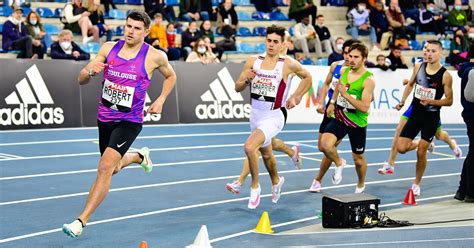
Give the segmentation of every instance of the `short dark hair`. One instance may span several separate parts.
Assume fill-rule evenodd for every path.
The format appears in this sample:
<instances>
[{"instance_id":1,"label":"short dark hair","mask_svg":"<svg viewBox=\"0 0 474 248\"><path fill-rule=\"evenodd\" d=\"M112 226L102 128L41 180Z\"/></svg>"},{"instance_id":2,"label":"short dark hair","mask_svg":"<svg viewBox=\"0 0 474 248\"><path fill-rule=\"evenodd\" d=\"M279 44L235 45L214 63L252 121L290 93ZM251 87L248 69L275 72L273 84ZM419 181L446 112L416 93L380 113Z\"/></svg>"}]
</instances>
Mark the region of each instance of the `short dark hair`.
<instances>
[{"instance_id":1,"label":"short dark hair","mask_svg":"<svg viewBox=\"0 0 474 248\"><path fill-rule=\"evenodd\" d=\"M281 40L283 41L285 36L285 31L286 31L284 27L273 24L274 25L268 26L266 30L267 36L274 33L280 36L281 36Z\"/></svg>"},{"instance_id":2,"label":"short dark hair","mask_svg":"<svg viewBox=\"0 0 474 248\"><path fill-rule=\"evenodd\" d=\"M474 42L471 42L468 50L468 55L469 59L473 59L474 57Z\"/></svg>"},{"instance_id":3,"label":"short dark hair","mask_svg":"<svg viewBox=\"0 0 474 248\"><path fill-rule=\"evenodd\" d=\"M381 54L379 54L379 56L378 54L376 58L377 60L382 57L385 58L386 58L385 55Z\"/></svg>"},{"instance_id":4,"label":"short dark hair","mask_svg":"<svg viewBox=\"0 0 474 248\"><path fill-rule=\"evenodd\" d=\"M348 39L350 40L346 40L343 44L343 46L342 50L344 51L346 47L351 47L352 44L357 43L361 43L361 41L356 39Z\"/></svg>"},{"instance_id":5,"label":"short dark hair","mask_svg":"<svg viewBox=\"0 0 474 248\"><path fill-rule=\"evenodd\" d=\"M442 43L440 41L436 40L427 40L429 41L425 41L429 44L436 45L440 47L442 50L443 48Z\"/></svg>"},{"instance_id":6,"label":"short dark hair","mask_svg":"<svg viewBox=\"0 0 474 248\"><path fill-rule=\"evenodd\" d=\"M356 50L360 51L363 58L367 58L368 56L368 48L364 44L359 42L360 43L355 43L350 46L349 51L350 52L354 50Z\"/></svg>"},{"instance_id":7,"label":"short dark hair","mask_svg":"<svg viewBox=\"0 0 474 248\"><path fill-rule=\"evenodd\" d=\"M146 28L147 30L150 26L151 20L149 16L145 11L139 10L133 10L128 14L126 19L130 18L131 19L136 21L140 21L144 23L145 30Z\"/></svg>"},{"instance_id":8,"label":"short dark hair","mask_svg":"<svg viewBox=\"0 0 474 248\"><path fill-rule=\"evenodd\" d=\"M320 14L318 15L317 15L316 19L321 18L319 17L324 17L324 15Z\"/></svg>"}]
</instances>

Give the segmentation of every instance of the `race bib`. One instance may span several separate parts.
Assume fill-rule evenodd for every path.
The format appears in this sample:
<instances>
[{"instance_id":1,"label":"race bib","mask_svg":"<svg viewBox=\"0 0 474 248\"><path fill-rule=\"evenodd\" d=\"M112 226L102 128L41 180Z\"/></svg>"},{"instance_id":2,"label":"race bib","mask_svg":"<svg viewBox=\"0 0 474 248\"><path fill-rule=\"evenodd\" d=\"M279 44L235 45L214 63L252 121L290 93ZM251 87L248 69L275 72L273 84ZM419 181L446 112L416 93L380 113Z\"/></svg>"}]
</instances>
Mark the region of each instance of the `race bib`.
<instances>
[{"instance_id":1,"label":"race bib","mask_svg":"<svg viewBox=\"0 0 474 248\"><path fill-rule=\"evenodd\" d=\"M356 109L347 99L343 97L339 94L337 98L337 105L343 108L347 109L351 109L355 110ZM350 95L356 99L357 99L355 95Z\"/></svg>"},{"instance_id":2,"label":"race bib","mask_svg":"<svg viewBox=\"0 0 474 248\"><path fill-rule=\"evenodd\" d=\"M421 100L424 99L429 99L434 100L435 98L436 93L436 89L423 87L423 86L416 84L415 86L414 97Z\"/></svg>"},{"instance_id":3,"label":"race bib","mask_svg":"<svg viewBox=\"0 0 474 248\"><path fill-rule=\"evenodd\" d=\"M103 103L107 106L123 112L129 112L132 106L135 87L127 86L116 84L106 79L103 85L102 95Z\"/></svg>"},{"instance_id":4,"label":"race bib","mask_svg":"<svg viewBox=\"0 0 474 248\"><path fill-rule=\"evenodd\" d=\"M336 87L338 82L339 82L339 79L337 79L333 77L333 79L330 85L330 89L335 90Z\"/></svg>"},{"instance_id":5,"label":"race bib","mask_svg":"<svg viewBox=\"0 0 474 248\"><path fill-rule=\"evenodd\" d=\"M265 101L269 101L274 102L277 94L277 86L273 84L273 80L269 78L265 78L259 77L254 80L251 85L251 92L253 96L258 96L258 98L256 97L252 97L255 98L260 99L265 99Z\"/></svg>"}]
</instances>

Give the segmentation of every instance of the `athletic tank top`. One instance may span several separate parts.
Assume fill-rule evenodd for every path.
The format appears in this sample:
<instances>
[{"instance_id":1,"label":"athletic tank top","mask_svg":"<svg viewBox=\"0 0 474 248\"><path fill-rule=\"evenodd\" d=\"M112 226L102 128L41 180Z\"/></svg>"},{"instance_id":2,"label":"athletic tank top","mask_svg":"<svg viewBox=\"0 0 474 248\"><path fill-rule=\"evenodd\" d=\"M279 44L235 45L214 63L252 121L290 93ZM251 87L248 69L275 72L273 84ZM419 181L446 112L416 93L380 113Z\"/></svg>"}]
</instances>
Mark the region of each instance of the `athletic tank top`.
<instances>
[{"instance_id":1,"label":"athletic tank top","mask_svg":"<svg viewBox=\"0 0 474 248\"><path fill-rule=\"evenodd\" d=\"M345 61L343 60L340 61L339 60L333 71L333 75L329 90L328 91L328 98L331 99L332 97L333 91L334 93L335 86L339 80L340 76L341 76L340 71Z\"/></svg>"},{"instance_id":2,"label":"athletic tank top","mask_svg":"<svg viewBox=\"0 0 474 248\"><path fill-rule=\"evenodd\" d=\"M290 86L292 77L290 73L286 82L283 78L283 70L285 58L280 56L274 68L270 70L261 69L261 65L265 57L261 55L256 58L253 68L256 73L255 77L252 81L250 88L251 94L251 107L262 110L275 110L284 107Z\"/></svg>"},{"instance_id":3,"label":"athletic tank top","mask_svg":"<svg viewBox=\"0 0 474 248\"><path fill-rule=\"evenodd\" d=\"M150 45L143 43L136 57L128 60L119 57L118 54L125 43L124 40L119 40L113 47L107 57L106 61L107 65L104 70L104 79L102 83L102 92L98 110L98 120L105 122L113 122L126 121L138 123L143 123L144 110L144 103L146 95L146 91L151 81L148 77L145 67L145 59Z\"/></svg>"},{"instance_id":4,"label":"athletic tank top","mask_svg":"<svg viewBox=\"0 0 474 248\"><path fill-rule=\"evenodd\" d=\"M367 126L368 113L365 113L358 110L343 97L339 94L337 99L334 113L336 119L342 122L346 125L352 127L363 127ZM347 93L356 99L361 101L362 95L364 82L366 78L372 76L372 72L366 71L363 75L353 82L348 82L348 74L350 70L350 67L347 67L343 73L340 79L341 83L345 84L347 88Z\"/></svg>"},{"instance_id":5,"label":"athletic tank top","mask_svg":"<svg viewBox=\"0 0 474 248\"><path fill-rule=\"evenodd\" d=\"M416 83L414 87L413 103L413 110L418 110L430 112L435 112L440 111L441 107L437 106L428 105L424 106L420 103L420 99L428 98L429 99L439 100L444 94L443 80L443 76L446 70L446 67L441 67L435 74L431 75L427 74L426 69L427 63L423 62L420 67L417 73L416 78Z\"/></svg>"}]
</instances>

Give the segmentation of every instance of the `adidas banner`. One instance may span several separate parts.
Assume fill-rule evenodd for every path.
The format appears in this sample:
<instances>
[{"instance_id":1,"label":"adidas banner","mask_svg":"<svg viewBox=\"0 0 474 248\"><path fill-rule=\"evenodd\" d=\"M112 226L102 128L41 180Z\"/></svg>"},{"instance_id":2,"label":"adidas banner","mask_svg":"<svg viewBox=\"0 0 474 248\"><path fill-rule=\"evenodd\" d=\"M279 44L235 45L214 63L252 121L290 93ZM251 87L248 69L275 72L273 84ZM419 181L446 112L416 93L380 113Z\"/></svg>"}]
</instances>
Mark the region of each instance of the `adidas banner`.
<instances>
[{"instance_id":1,"label":"adidas banner","mask_svg":"<svg viewBox=\"0 0 474 248\"><path fill-rule=\"evenodd\" d=\"M65 66L65 61L20 60L0 60L0 75L2 75L2 90L0 94L0 129L19 129L36 128L77 127L81 125L81 121L79 84L77 82L77 76L83 64L71 61L69 66Z\"/></svg>"}]
</instances>

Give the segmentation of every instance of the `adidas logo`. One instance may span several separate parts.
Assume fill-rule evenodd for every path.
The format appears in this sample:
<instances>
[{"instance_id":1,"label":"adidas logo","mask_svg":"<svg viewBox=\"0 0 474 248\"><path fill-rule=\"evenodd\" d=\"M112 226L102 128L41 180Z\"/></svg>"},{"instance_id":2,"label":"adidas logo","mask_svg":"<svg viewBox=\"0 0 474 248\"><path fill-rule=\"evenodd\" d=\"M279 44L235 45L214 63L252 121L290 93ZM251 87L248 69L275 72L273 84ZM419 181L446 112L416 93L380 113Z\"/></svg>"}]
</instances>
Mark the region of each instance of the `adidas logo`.
<instances>
[{"instance_id":1,"label":"adidas logo","mask_svg":"<svg viewBox=\"0 0 474 248\"><path fill-rule=\"evenodd\" d=\"M161 114L154 114L146 113L144 117L144 122L157 121L159 121L161 118ZM147 92L146 95L146 96L144 104L145 104L144 109L144 111L147 111L152 102L150 97L149 96Z\"/></svg>"},{"instance_id":2,"label":"adidas logo","mask_svg":"<svg viewBox=\"0 0 474 248\"><path fill-rule=\"evenodd\" d=\"M201 100L209 104L198 104L195 109L195 114L198 119L231 119L236 118L241 119L250 117L251 108L250 104L246 104L240 103L236 104L233 102L243 102L244 100L241 94L234 89L235 83L229 71L225 67L218 72L218 78L209 84L210 89L201 95Z\"/></svg>"},{"instance_id":3,"label":"adidas logo","mask_svg":"<svg viewBox=\"0 0 474 248\"><path fill-rule=\"evenodd\" d=\"M28 125L51 124L62 124L64 121L64 110L59 107L42 107L45 105L52 105L54 102L38 69L35 64L26 71L27 78L24 78L16 84L16 91L14 91L5 98L5 102L9 105L20 105L16 108L4 108L0 109L0 124L4 126L11 125ZM19 98L17 92L17 90L19 94Z\"/></svg>"}]
</instances>

